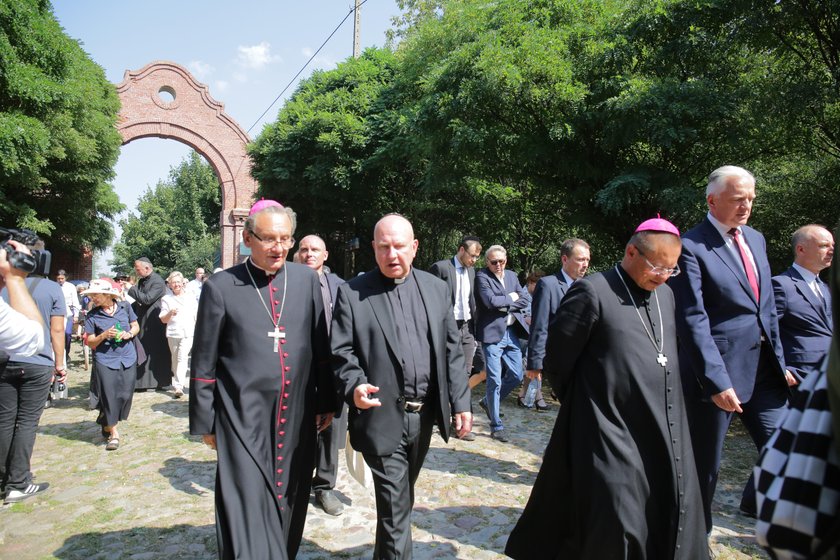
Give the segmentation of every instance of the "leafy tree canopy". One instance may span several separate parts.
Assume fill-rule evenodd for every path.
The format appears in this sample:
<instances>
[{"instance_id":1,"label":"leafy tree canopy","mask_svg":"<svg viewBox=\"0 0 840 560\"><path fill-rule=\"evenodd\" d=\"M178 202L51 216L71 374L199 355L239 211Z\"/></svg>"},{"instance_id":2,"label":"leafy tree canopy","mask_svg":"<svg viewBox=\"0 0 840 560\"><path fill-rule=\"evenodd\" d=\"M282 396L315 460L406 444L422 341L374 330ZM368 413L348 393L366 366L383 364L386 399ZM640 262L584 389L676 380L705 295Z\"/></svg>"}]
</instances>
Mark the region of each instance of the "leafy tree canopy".
<instances>
[{"instance_id":1,"label":"leafy tree canopy","mask_svg":"<svg viewBox=\"0 0 840 560\"><path fill-rule=\"evenodd\" d=\"M179 165L171 169L168 181L159 181L154 189L148 188L138 203L138 214L132 214L120 221L122 236L114 248L114 258L110 263L114 270L128 272L132 270L134 261L143 256L148 257L163 276L169 271L177 269L189 277L191 271L198 267L212 269L220 242L221 195L219 181L212 168L195 151Z\"/></svg>"},{"instance_id":2,"label":"leafy tree canopy","mask_svg":"<svg viewBox=\"0 0 840 560\"><path fill-rule=\"evenodd\" d=\"M80 45L65 34L53 16L48 0L4 0L0 5L0 224L30 228L42 235L52 250L78 251L83 244L98 249L106 248L113 234L110 222L123 208L110 184L121 141L115 125L119 102L114 86L107 81L102 68L91 61Z\"/></svg>"}]
</instances>

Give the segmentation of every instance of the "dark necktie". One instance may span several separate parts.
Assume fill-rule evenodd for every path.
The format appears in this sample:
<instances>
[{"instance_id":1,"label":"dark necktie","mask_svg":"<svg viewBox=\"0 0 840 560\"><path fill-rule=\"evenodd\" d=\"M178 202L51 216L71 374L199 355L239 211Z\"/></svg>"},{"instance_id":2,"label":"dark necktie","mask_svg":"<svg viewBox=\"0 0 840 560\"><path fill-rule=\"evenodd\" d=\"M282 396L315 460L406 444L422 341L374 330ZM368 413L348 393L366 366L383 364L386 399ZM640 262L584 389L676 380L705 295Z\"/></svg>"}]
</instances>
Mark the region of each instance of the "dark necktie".
<instances>
[{"instance_id":1,"label":"dark necktie","mask_svg":"<svg viewBox=\"0 0 840 560\"><path fill-rule=\"evenodd\" d=\"M734 242L739 251L742 263L744 267L748 281L757 302L759 301L759 287L755 272L751 262L740 239L741 232L736 228L731 228L728 233L733 236Z\"/></svg>"}]
</instances>

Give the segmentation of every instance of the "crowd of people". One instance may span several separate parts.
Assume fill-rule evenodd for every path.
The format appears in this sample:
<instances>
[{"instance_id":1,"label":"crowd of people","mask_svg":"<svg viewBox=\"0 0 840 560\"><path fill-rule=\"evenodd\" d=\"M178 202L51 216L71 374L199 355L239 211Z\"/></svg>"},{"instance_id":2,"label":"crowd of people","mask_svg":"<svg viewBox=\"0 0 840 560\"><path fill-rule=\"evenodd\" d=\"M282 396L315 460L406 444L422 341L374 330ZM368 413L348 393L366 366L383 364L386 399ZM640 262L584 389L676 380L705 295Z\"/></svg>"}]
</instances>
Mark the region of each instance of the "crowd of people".
<instances>
[{"instance_id":1,"label":"crowd of people","mask_svg":"<svg viewBox=\"0 0 840 560\"><path fill-rule=\"evenodd\" d=\"M0 261L10 298L42 339L14 352L41 351L42 362L19 366L15 353L5 370L41 389L66 372L64 318L84 316L85 343L94 351L91 391L108 451L119 448L118 423L128 417L135 390L170 387L176 399L189 393L189 431L217 452L216 527L220 558L294 558L300 545L310 496L330 515L340 515L345 507L334 495L339 452L347 437L372 474L377 514L374 559L411 559L413 493L436 426L443 439L474 440L471 389L487 380L478 406L488 418L491 438L503 443L517 437L504 426L500 402L518 388L517 405L543 413L550 410L541 384L546 381L561 407L530 497L504 551L512 558L708 558L714 497L726 432L737 415L760 451L786 414L789 399L802 381L825 368L833 331L831 292L819 277L833 259L834 238L824 226L805 224L792 236L793 266L772 277L763 236L747 225L756 195L754 177L741 167L723 166L710 174L706 192L707 216L685 233L660 216L645 221L629 236L621 262L602 272L589 275L590 245L574 237L560 244L561 269L551 274L530 274L524 286L507 266L507 248L493 243L483 252L484 267L475 269L483 251L480 238L464 236L452 257L435 262L428 273L412 266L419 244L409 220L397 214L384 215L374 227L372 247L377 267L345 282L327 269L327 243L318 235L307 235L295 246L296 214L276 201L262 200L253 205L244 224L243 242L251 254L241 263L206 278L201 268L189 283L179 271L163 279L145 257L135 261L136 283L96 278L80 293L91 299L87 308L60 286L29 287L42 312L20 303L26 285ZM7 503L45 491L47 484L32 485L28 462L46 393L39 402L22 403L13 452L7 448L6 416L0 416L0 471ZM754 480L746 480L739 510L750 518L759 514ZM17 381L4 371L0 388Z\"/></svg>"}]
</instances>

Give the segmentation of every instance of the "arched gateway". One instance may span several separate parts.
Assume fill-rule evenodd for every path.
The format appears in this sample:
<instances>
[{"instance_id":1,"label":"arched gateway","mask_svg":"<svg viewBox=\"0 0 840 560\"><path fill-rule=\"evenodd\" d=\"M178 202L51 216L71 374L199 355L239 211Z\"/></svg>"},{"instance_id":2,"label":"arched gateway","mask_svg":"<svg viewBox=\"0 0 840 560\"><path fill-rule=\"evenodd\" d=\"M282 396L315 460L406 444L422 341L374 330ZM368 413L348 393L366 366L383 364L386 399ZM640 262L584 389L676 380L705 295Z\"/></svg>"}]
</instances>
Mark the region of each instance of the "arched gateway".
<instances>
[{"instance_id":1,"label":"arched gateway","mask_svg":"<svg viewBox=\"0 0 840 560\"><path fill-rule=\"evenodd\" d=\"M257 182L250 176L251 163L245 149L250 139L244 130L224 112L224 105L211 97L207 86L200 83L183 67L172 62L155 61L136 71L125 71L123 82L116 87L122 105L117 125L124 145L138 138L153 137L177 140L190 146L205 158L214 169L222 187L221 240L221 266L226 268L240 261L239 244L243 224L257 188Z\"/></svg>"}]
</instances>

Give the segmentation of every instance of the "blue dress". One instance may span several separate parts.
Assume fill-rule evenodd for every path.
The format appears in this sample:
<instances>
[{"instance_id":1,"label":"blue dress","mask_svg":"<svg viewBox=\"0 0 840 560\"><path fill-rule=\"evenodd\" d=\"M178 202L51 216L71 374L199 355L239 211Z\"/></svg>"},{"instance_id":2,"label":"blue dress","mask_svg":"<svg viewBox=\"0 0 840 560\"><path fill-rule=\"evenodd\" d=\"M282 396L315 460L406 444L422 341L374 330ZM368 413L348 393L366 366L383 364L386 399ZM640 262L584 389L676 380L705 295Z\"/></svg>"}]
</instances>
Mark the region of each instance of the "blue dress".
<instances>
[{"instance_id":1,"label":"blue dress","mask_svg":"<svg viewBox=\"0 0 840 560\"><path fill-rule=\"evenodd\" d=\"M118 342L112 339L103 341L94 350L93 368L91 389L98 398L96 406L100 413L97 422L103 426L112 426L123 420L127 419L131 408L133 394L136 382L136 369L137 355L133 340ZM124 330L129 331L131 322L137 321L137 317L130 305L124 302L118 302L117 309L113 316L105 313L101 307L96 307L89 312L85 320L85 332L91 335L98 335L112 327L118 322Z\"/></svg>"}]
</instances>

